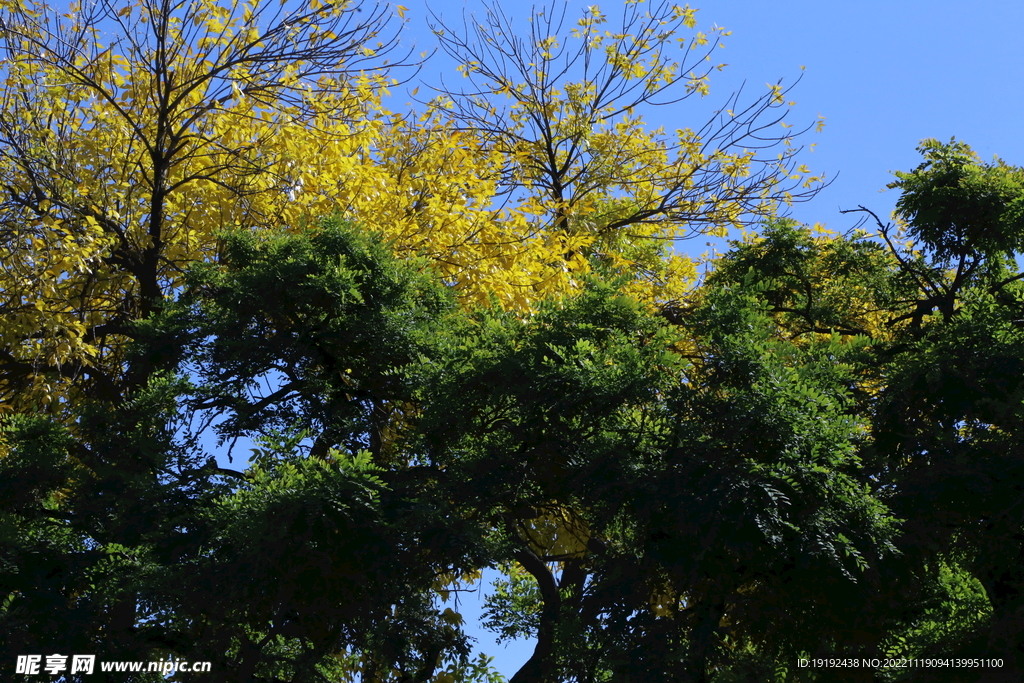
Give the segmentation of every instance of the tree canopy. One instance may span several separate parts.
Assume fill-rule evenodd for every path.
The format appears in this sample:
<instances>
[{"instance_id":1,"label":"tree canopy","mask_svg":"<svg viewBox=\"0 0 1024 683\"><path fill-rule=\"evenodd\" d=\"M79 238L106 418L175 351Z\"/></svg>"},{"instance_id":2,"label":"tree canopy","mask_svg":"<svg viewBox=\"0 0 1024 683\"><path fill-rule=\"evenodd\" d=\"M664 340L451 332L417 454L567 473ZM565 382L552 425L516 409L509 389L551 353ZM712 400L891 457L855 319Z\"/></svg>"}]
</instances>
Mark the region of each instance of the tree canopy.
<instances>
[{"instance_id":1,"label":"tree canopy","mask_svg":"<svg viewBox=\"0 0 1024 683\"><path fill-rule=\"evenodd\" d=\"M211 673L175 672L173 680L447 683L502 679L475 650L447 596L499 570L484 619L502 637L533 636L537 647L512 683L691 681L1018 681L1024 668L1024 468L1021 457L1023 170L1004 161L982 162L964 142L922 142L922 164L892 182L901 195L892 223L861 206L859 226L840 236L778 216L781 205L811 196L822 180L798 164L794 133L772 134L788 103L781 83L749 101L735 93L711 120L667 133L644 124L649 108L706 95L720 29L700 32L693 8L628 2L613 20L593 6L568 30L563 6L534 10L524 31L495 5L460 28L435 20L441 48L462 62L463 86L440 84L416 112L389 112L384 101L408 61L385 8L350 4L99 2L59 12L44 4L5 2L0 9L3 85L0 142L0 632L6 666L30 652L89 653L101 661L210 661ZM750 226L700 281L671 240ZM937 657L984 658L985 666L813 668L796 664L806 658L930 660ZM116 680L165 681L164 673L136 672Z\"/></svg>"},{"instance_id":2,"label":"tree canopy","mask_svg":"<svg viewBox=\"0 0 1024 683\"><path fill-rule=\"evenodd\" d=\"M4 401L42 400L54 411L78 393L82 375L117 394L121 349L131 322L148 315L176 290L189 263L217 260L217 230L231 226L253 229L302 226L337 212L382 235L398 254L428 256L468 302L497 298L506 307L524 310L541 297L574 289L596 251L631 272L650 301L676 299L694 268L679 259L663 261L669 240L681 231L718 230L793 199L793 132L767 136L761 129L778 122L784 91L774 88L707 128L670 135L646 129L643 108L682 83L676 74L692 48L707 41L702 33L678 46L668 38L696 26L693 11L664 4L624 15L616 37L600 48L599 18L588 14L582 52L559 73L523 72L534 84L512 99L504 137L474 124L466 110L497 99L497 92L442 98L414 112L389 112L382 103L408 59L395 49L399 31L384 7L321 3L107 1L73 4L65 14L45 3L5 2L0 30L3 65L0 172L5 324ZM506 46L521 64L544 47L535 41ZM605 216L569 228L554 213ZM757 160L749 149L779 147L779 159ZM588 96L580 87L600 75L602 91ZM492 73L467 51L468 72Z\"/></svg>"}]
</instances>

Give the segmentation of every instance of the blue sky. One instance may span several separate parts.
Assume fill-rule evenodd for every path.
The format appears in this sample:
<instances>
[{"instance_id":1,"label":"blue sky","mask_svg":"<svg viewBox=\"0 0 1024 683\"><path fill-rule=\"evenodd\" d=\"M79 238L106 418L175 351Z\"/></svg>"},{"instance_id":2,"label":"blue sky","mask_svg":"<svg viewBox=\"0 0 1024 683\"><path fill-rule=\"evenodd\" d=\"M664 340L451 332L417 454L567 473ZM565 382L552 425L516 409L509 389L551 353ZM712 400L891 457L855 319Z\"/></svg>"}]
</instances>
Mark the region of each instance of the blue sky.
<instances>
[{"instance_id":1,"label":"blue sky","mask_svg":"<svg viewBox=\"0 0 1024 683\"><path fill-rule=\"evenodd\" d=\"M687 101L647 116L647 120L674 128L703 123L699 113L722 101L745 81L751 94L781 78L789 84L803 73L803 79L791 95L798 103L788 120L794 124L814 121L819 114L827 118L824 132L805 136L807 144L817 142L815 152L801 155L812 170L835 180L810 202L793 206L791 216L807 223L821 222L837 232L852 227L856 219L838 212L862 204L886 218L898 199L894 191L882 192L895 170L910 170L920 162L915 148L923 138L958 139L969 143L986 161L997 155L1014 165L1024 165L1024 86L1024 48L1020 36L1024 21L1024 3L1019 0L977 0L972 4L942 0L860 1L752 0L694 0L700 30L716 23L733 32L713 60L730 66L712 76L710 94L705 103ZM483 6L473 0L399 0L407 9L403 41L415 41L418 49L429 49L435 42L427 27L427 5L447 21L461 21L462 11L481 13ZM479 638L479 647L494 657L497 668L509 678L533 650L529 642L497 647L489 634L471 626L468 630ZM429 81L441 70L451 81L457 77L442 59L427 63L420 77ZM474 620L481 601L476 595L463 595L461 609L468 621ZM706 248L703 240L680 245L680 249L698 254ZM578 12L596 0L570 4L570 12ZM504 4L505 13L516 17L516 5ZM619 3L599 2L608 14Z\"/></svg>"}]
</instances>

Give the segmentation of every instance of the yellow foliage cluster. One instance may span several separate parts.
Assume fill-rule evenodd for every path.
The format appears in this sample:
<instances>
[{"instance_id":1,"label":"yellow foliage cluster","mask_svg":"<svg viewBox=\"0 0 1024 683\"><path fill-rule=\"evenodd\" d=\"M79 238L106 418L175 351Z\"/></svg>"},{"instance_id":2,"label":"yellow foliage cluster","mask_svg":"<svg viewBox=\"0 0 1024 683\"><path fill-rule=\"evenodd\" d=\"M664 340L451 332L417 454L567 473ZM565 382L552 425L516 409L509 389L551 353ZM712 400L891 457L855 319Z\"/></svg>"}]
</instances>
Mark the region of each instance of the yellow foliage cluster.
<instances>
[{"instance_id":1,"label":"yellow foliage cluster","mask_svg":"<svg viewBox=\"0 0 1024 683\"><path fill-rule=\"evenodd\" d=\"M684 71L665 51L677 39L685 53L707 41L700 33L687 42L674 36L697 25L693 9L666 4L643 12L630 2L624 26L604 31L605 16L592 6L565 41L548 32L531 47L537 58L517 79L484 62L468 60L463 71L488 78L487 90L475 96L437 98L418 114L395 115L382 104L396 82L379 63L395 42L386 36L388 16L381 8L362 16L344 3L307 2L293 9L253 0L210 0L167 6L148 0L121 5L81 3L62 16L43 2L5 3L0 33L3 113L0 117L0 302L4 408L17 396L51 407L92 368L117 366L129 326L174 294L189 263L216 260L221 229L298 227L337 212L383 237L398 253L427 256L467 302L495 300L505 307L527 310L541 297L573 290L594 260L636 276L632 293L652 304L680 298L694 278L693 264L667 250L668 241L700 230L719 234L789 194L772 190L790 175L788 155L756 172L753 151L715 148L714 135L681 128L674 137L647 127L636 108L679 80L689 93L706 93L706 74ZM587 63L577 78L557 82L550 74L572 40ZM763 108L779 106L777 85L763 99Z\"/></svg>"}]
</instances>

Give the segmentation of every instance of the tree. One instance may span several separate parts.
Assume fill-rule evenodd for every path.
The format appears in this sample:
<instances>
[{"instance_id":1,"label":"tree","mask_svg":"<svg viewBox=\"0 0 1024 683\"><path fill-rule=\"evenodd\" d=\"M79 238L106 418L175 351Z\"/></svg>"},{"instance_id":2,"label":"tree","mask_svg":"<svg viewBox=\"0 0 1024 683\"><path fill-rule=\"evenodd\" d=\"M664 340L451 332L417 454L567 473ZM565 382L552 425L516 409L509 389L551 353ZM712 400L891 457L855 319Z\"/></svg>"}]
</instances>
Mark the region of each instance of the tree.
<instances>
[{"instance_id":1,"label":"tree","mask_svg":"<svg viewBox=\"0 0 1024 683\"><path fill-rule=\"evenodd\" d=\"M7 494L3 504L3 645L6 653L35 651L44 644L61 652L94 653L101 659L212 661L219 680L348 680L360 670L365 680L432 680L443 661L468 670L466 637L432 604L433 586L445 576L474 570L487 558L480 536L448 498L429 485L432 467L412 467L407 454L383 452L379 431L403 422L393 414L414 397L402 369L429 351L453 300L418 262L397 261L383 245L340 225L327 223L317 233L259 238L239 232L225 240L225 267L192 268L182 295L138 327L130 353L160 358L155 374L114 409L102 400L91 401L72 428L44 415L4 418L2 476ZM191 420L226 418L218 427L225 439L249 435L260 445L245 472L222 468L195 439ZM268 290L282 295L276 306L266 306ZM477 666L474 681L487 675L486 667ZM260 395L267 380L279 386Z\"/></svg>"},{"instance_id":2,"label":"tree","mask_svg":"<svg viewBox=\"0 0 1024 683\"><path fill-rule=\"evenodd\" d=\"M519 74L544 97L514 99L502 130L476 126L470 113L487 102L469 95L450 111L436 106L419 117L395 117L379 104L391 80L382 63L393 43L384 11L312 2L291 10L262 4L141 0L131 5L83 4L62 15L44 4L6 3L0 14L4 82L0 134L0 297L0 399L4 482L2 591L5 649L26 651L61 626L61 648L116 659L176 656L214 661L225 680L450 680L450 676L488 677L486 662L470 663L458 616L434 607L434 594L494 563L531 576L539 593L540 648L519 678L625 676L640 652L652 646L638 671L705 677L723 667L725 636L774 652L805 646L805 640L759 640L773 617L721 630L712 613L750 591L748 584L706 585L676 560L664 557L663 539L703 544L659 506L642 507L643 491L674 489L680 441L701 430L685 416L731 392L746 400L771 384L781 402L806 383L827 398L821 445L842 452L833 462L794 445L792 460L813 480L825 468L838 504L780 544L767 536L748 542L766 553L762 569L810 539L840 552L883 553L888 533L885 510L852 487L846 457L853 434L837 419L846 398L839 376L787 368L822 365L802 350L765 345L763 315L751 301L723 299L719 305L752 322L768 359L749 377L712 372L735 320L712 316L682 339L646 309L681 295L686 264L665 258L664 240L688 228L719 229L789 198L794 149L762 163L745 146L770 124L786 93L778 86L746 110L671 142L643 127L636 111L680 83L662 52L669 33L694 22L690 9L662 6L651 21L627 7L622 36L599 37L596 13L580 26L581 51L567 54L565 88L535 70ZM750 512L728 517L745 534L763 518L783 526L792 521L771 493L779 472L757 469L760 454L742 460L722 476L731 488L705 501L708 517L737 504L735 490L753 490ZM227 469L202 447L198 436L215 425L226 446L243 436L258 442L250 467ZM806 441L807 412L795 407L779 418L782 432ZM771 585L750 599L767 613L784 590ZM539 45L518 45L548 61L562 58L546 35ZM708 552L728 552L735 539L724 525ZM358 231L319 218L336 212L358 221ZM677 350L704 344L691 365L681 366ZM730 446L718 443L698 454L710 462ZM839 585L847 579L842 561L827 570ZM705 75L692 75L688 90L702 93ZM620 275L612 285L588 272Z\"/></svg>"},{"instance_id":3,"label":"tree","mask_svg":"<svg viewBox=\"0 0 1024 683\"><path fill-rule=\"evenodd\" d=\"M711 292L724 287L742 286L763 296L779 326L779 336L790 339L818 339L836 334L844 337L869 336L877 340L890 338L895 333L892 312L911 309L917 298L916 283L909 274L900 272L898 261L884 243L873 240L867 232L855 231L839 237L818 226L810 228L785 219L767 222L742 242L734 242L732 248L718 259L706 280L706 291Z\"/></svg>"},{"instance_id":4,"label":"tree","mask_svg":"<svg viewBox=\"0 0 1024 683\"><path fill-rule=\"evenodd\" d=\"M890 588L873 597L874 605L901 604L902 614L880 611L872 628L881 647L920 653L968 653L1004 659L1003 671L913 672L911 680L1014 680L1020 676L1021 609L1020 536L1024 523L1018 511L1022 479L1019 459L1020 333L1020 210L1024 196L1021 169L1000 160L984 164L963 142L926 140L919 149L925 160L912 172L899 172L892 186L903 191L896 208L897 225L885 224L863 206L859 210L875 220L878 230L873 242L864 234L812 238L810 231L787 224L769 226L763 237L737 246L707 283L714 288L739 287L766 297L783 336L808 337L830 334L870 334L871 354L864 356L859 373L859 414L871 417L870 437L860 451L869 485L903 523L894 560L878 565Z\"/></svg>"},{"instance_id":5,"label":"tree","mask_svg":"<svg viewBox=\"0 0 1024 683\"><path fill-rule=\"evenodd\" d=\"M854 576L887 547L892 520L849 472L858 426L843 415L846 367L832 364L838 342L805 351L767 341L768 325L752 301L727 296L703 308L691 330L701 340L701 361L685 365L671 349L676 332L615 286L595 279L579 297L551 301L531 320L497 309L462 313L423 262L396 259L381 244L345 226L329 223L301 234L227 235L223 263L191 267L179 296L138 327L129 353L155 358L155 375L115 410L95 399L72 428L46 416L5 418L3 477L15 485L4 505L5 647L11 649L42 641L55 620L63 623L59 647L113 658L209 660L226 680L380 680L447 680L448 671L468 671L468 648L455 616L434 605L431 598L448 582L489 565L517 563L536 583L539 595L538 651L514 680L589 680L597 676L706 678L733 659L724 646L734 638L770 653L803 651L820 640L822 616L847 611ZM213 421L225 440L247 435L259 445L245 471L222 468L194 441L188 420ZM778 606L808 595L802 584L771 579L792 561L818 578L814 607L796 615Z\"/></svg>"},{"instance_id":6,"label":"tree","mask_svg":"<svg viewBox=\"0 0 1024 683\"><path fill-rule=\"evenodd\" d=\"M789 90L778 83L748 103L736 92L703 125L667 131L646 126L643 116L660 106L675 105L691 97L708 95L712 70L711 55L729 33L718 26L686 37L680 34L697 27L696 10L666 2L626 2L612 22L597 6L589 7L571 29L566 22L567 3L553 3L534 9L523 25L517 24L495 5L487 5L483 17L464 17L461 27L435 17L434 29L443 50L460 63L466 86L441 84L435 104L457 129L471 131L501 157L496 195L505 199L508 221L528 224L558 243L570 270L586 270L586 256L596 254L647 279L647 297L664 301L681 297L683 280L691 274L665 247L677 238L706 233L725 235L729 227L743 225L774 213L779 205L812 198L823 182L797 161L796 135L784 121Z\"/></svg>"},{"instance_id":7,"label":"tree","mask_svg":"<svg viewBox=\"0 0 1024 683\"><path fill-rule=\"evenodd\" d=\"M741 112L672 142L643 126L639 110L682 82L665 54L667 35L694 22L692 11L663 6L650 22L628 9L621 36L600 49L599 15L589 16L578 32L584 46L564 67L585 61L583 80L562 86L537 72L520 74L535 92L519 98L497 127L477 126L485 101L470 94L457 98L454 112L433 108L418 116L398 116L383 109L380 98L398 82L389 78L386 58L397 40L384 10L314 2L286 10L261 3L181 3L147 0L132 4L82 3L64 14L44 4L13 2L3 8L3 114L0 118L0 169L4 310L3 401L13 407L66 411L84 387L116 396L121 379L120 353L132 321L146 316L175 290L188 263L217 259L216 230L232 225L254 229L301 225L338 211L385 236L399 253L429 255L469 302L497 299L523 311L545 294L571 290L589 267L585 253L600 253L613 262L640 264L661 300L678 298L693 268L680 259L664 261L661 242L689 225L722 226L789 196L794 148L785 148L780 159L760 162L750 149L792 140L758 137L777 119L761 120L784 102L778 87ZM520 59L531 53L549 66L561 57L537 45L520 44ZM689 90L702 92L705 76L693 75ZM492 81L502 73L483 64L477 67ZM524 190L502 209L502 196ZM510 77L492 88L519 87ZM560 113L540 116L549 104ZM458 50L450 35L442 45Z\"/></svg>"},{"instance_id":8,"label":"tree","mask_svg":"<svg viewBox=\"0 0 1024 683\"><path fill-rule=\"evenodd\" d=\"M983 587L992 609L991 619L978 630L949 638L943 645L1004 657L1007 668L989 680L1014 680L1024 666L1024 634L1019 630L1024 608L1024 576L1020 573L1024 520L1019 511L1024 479L1020 458L1021 425L1019 368L1023 359L1019 322L1023 295L1018 265L1024 204L1024 171L999 160L983 164L966 143L925 140L920 149L926 160L911 173L899 173L893 185L904 191L896 211L928 256L928 269L913 269L922 291L921 302L913 313L909 348L895 359L876 414L877 443L891 464L889 479L895 487L894 508L908 518L907 547L936 563L935 558L956 558Z\"/></svg>"},{"instance_id":9,"label":"tree","mask_svg":"<svg viewBox=\"0 0 1024 683\"><path fill-rule=\"evenodd\" d=\"M512 681L806 679L809 672L789 670L798 656L913 657L951 653L1003 658L1003 669L978 671L978 680L1019 678L1022 609L1020 467L1021 279L1013 264L1017 168L964 160L955 177L933 171L948 148L937 144L920 169L904 176L904 203L949 185L996 204L997 223L973 227L954 254L939 248L948 238L924 234L916 254L893 227L881 225L879 240L817 235L785 221L766 226L763 238L738 244L674 324L626 292L632 281L595 256L580 292L546 299L528 317L499 304L467 308L429 258L398 258L380 236L333 219L300 229L222 231L219 261L189 265L170 296L130 326L131 343L119 350L127 378L115 397L85 391L71 421L58 414L16 412L0 421L0 616L5 651L25 653L41 642L106 658L210 660L223 680L449 681L493 679L484 659L472 660L459 615L434 603L435 596L489 566L505 567L507 582L489 605L489 621L506 634L536 632L538 647ZM196 438L210 427L227 443L246 436L257 445L244 469L218 464ZM952 307L921 308L936 291L954 292ZM947 673L923 670L877 674L930 680ZM874 671L843 672L846 680L867 680ZM990 194L977 177L1003 179Z\"/></svg>"},{"instance_id":10,"label":"tree","mask_svg":"<svg viewBox=\"0 0 1024 683\"><path fill-rule=\"evenodd\" d=\"M863 599L877 587L872 568L892 550L896 521L867 486L857 458L865 425L852 415L849 385L864 340L829 339L806 347L771 339L772 326L756 299L721 291L694 313L684 333L700 350L685 364L672 349L676 332L606 283L569 302L547 306L517 334L506 324L480 323L486 334L478 341L463 333L456 355L425 385L440 392L426 404L423 425L431 456L460 489L456 497L477 509L476 518L502 533L510 578L490 607L490 622L507 634L533 632L538 637L535 653L512 681L709 680L739 662L744 647L761 655L757 663L793 661L800 652L857 652Z\"/></svg>"},{"instance_id":11,"label":"tree","mask_svg":"<svg viewBox=\"0 0 1024 683\"><path fill-rule=\"evenodd\" d=\"M2 180L4 356L3 399L6 405L64 410L69 391L80 393L84 385L111 398L122 389L117 369L132 322L148 317L175 290L188 263L216 258L215 231L231 225L262 226L299 222L303 205L289 202L291 160L273 150L292 129L312 127L327 117L338 117L342 125L320 133L326 139L344 136L352 122L372 115L374 102L368 91L384 76L355 78L374 49L385 54L393 44L382 9L360 14L346 5L316 3L290 10L252 3L175 3L168 0L148 0L124 6L109 2L73 4L63 16L46 4L5 3L0 28L4 58L3 114L0 118L0 174ZM137 368L132 383L145 384L147 371Z\"/></svg>"}]
</instances>

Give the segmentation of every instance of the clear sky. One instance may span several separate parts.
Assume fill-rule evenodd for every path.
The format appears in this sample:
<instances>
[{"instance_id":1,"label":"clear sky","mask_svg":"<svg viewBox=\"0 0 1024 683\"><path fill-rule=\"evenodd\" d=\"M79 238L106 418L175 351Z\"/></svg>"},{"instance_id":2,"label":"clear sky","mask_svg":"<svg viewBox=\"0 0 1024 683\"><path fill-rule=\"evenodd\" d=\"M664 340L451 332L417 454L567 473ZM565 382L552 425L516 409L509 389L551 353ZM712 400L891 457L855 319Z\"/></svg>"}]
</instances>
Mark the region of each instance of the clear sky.
<instances>
[{"instance_id":1,"label":"clear sky","mask_svg":"<svg viewBox=\"0 0 1024 683\"><path fill-rule=\"evenodd\" d=\"M817 143L815 152L802 154L802 162L835 181L811 201L792 207L791 216L806 223L821 222L837 232L853 226L855 219L838 212L862 204L885 218L891 213L897 197L893 191L882 192L895 170L910 170L920 162L915 148L923 138L963 139L988 161L996 154L1013 165L1024 165L1024 40L1024 3L1020 0L976 0L972 3L943 0L817 0L694 0L700 30L716 23L733 32L713 61L729 63L723 72L712 75L709 103L719 104L745 81L752 94L781 78L790 84L806 66L802 80L790 97L798 102L788 120L795 125L814 121L819 113L827 118L824 132L805 135L806 143ZM479 0L399 0L407 8L404 40L415 40L418 49L429 49L435 42L427 27L426 4L447 21L461 21L461 12L483 12ZM532 643L516 643L506 649L493 645L493 636L471 626L468 630L479 638L479 648L493 656L500 671L510 677L532 652ZM686 101L647 119L672 128L700 125L704 118L693 114L707 105ZM427 64L420 77L430 79L441 69L452 82L458 77L440 58ZM570 13L596 3L609 15L618 2L571 2ZM462 613L473 620L479 598L462 596ZM509 16L526 15L529 5L503 4ZM697 254L704 250L704 241L692 245Z\"/></svg>"}]
</instances>

